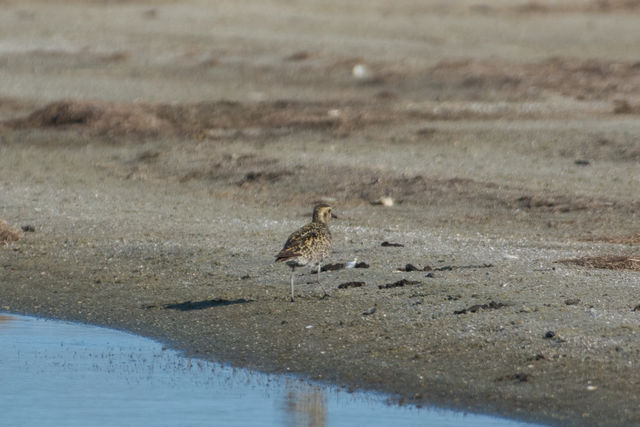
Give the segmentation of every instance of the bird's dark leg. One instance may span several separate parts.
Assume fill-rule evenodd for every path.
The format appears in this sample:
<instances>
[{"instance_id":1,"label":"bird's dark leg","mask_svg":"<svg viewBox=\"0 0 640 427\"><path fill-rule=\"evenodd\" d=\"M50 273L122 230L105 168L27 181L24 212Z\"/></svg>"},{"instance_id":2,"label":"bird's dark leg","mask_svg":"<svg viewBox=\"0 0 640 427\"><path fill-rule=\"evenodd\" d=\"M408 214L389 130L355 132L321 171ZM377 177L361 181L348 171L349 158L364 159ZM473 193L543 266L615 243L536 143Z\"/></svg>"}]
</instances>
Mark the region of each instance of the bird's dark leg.
<instances>
[{"instance_id":1,"label":"bird's dark leg","mask_svg":"<svg viewBox=\"0 0 640 427\"><path fill-rule=\"evenodd\" d=\"M295 266L292 266L291 269L290 284L291 282L291 300L293 303L294 299L294 274Z\"/></svg>"}]
</instances>

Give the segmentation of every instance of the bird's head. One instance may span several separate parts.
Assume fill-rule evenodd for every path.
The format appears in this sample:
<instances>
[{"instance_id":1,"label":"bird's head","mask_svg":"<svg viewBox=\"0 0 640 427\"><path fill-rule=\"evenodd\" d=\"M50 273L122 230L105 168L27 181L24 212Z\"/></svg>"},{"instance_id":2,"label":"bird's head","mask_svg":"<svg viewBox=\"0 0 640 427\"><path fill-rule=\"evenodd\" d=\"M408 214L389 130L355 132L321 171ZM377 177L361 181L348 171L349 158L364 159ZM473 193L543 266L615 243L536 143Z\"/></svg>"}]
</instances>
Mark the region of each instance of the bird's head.
<instances>
[{"instance_id":1,"label":"bird's head","mask_svg":"<svg viewBox=\"0 0 640 427\"><path fill-rule=\"evenodd\" d=\"M332 213L332 207L326 203L322 203L314 206L313 217L313 222L319 222L324 224L328 224L330 218L337 218L337 216Z\"/></svg>"}]
</instances>

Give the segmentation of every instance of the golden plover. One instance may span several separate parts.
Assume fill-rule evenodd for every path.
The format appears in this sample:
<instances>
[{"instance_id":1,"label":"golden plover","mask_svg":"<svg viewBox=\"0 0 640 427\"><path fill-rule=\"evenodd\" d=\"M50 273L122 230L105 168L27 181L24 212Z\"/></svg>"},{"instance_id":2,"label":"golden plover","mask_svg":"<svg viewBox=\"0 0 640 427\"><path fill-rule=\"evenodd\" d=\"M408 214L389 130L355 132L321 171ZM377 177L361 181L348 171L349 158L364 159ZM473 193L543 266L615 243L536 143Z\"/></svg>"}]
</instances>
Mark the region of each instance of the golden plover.
<instances>
[{"instance_id":1,"label":"golden plover","mask_svg":"<svg viewBox=\"0 0 640 427\"><path fill-rule=\"evenodd\" d=\"M330 218L337 218L332 212L332 207L327 204L322 203L314 206L312 222L299 229L290 235L283 248L276 256L276 262L285 262L291 269L291 301L294 301L294 274L295 268L307 265L317 265L317 280L319 284L319 279L322 261L329 253L331 249L331 235L328 224Z\"/></svg>"}]
</instances>

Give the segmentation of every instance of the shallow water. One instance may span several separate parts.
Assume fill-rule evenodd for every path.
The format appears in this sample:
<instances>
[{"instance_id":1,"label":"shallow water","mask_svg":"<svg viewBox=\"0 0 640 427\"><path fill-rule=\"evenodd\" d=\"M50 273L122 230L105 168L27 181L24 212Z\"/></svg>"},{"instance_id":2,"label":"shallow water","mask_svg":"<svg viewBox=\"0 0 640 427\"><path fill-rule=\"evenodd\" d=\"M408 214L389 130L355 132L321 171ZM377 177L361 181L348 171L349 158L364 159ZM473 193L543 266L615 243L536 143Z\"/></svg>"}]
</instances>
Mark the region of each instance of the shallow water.
<instances>
[{"instance_id":1,"label":"shallow water","mask_svg":"<svg viewBox=\"0 0 640 427\"><path fill-rule=\"evenodd\" d=\"M442 409L405 407L386 404L386 396L363 392L349 393L339 388L310 384L292 377L267 375L184 357L172 350L164 350L161 344L150 339L99 327L13 315L0 315L0 425L23 426L205 426L352 426L357 425L380 426L462 426L511 426L528 424L487 416L466 414Z\"/></svg>"}]
</instances>

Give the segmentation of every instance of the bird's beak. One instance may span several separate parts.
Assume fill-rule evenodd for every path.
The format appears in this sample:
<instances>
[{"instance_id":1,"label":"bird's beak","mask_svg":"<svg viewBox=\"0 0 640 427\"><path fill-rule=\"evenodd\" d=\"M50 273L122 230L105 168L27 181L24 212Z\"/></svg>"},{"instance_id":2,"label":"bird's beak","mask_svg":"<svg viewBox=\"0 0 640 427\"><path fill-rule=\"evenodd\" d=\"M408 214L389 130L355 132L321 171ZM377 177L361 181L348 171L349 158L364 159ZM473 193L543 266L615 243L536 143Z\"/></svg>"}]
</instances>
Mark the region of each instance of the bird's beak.
<instances>
[{"instance_id":1,"label":"bird's beak","mask_svg":"<svg viewBox=\"0 0 640 427\"><path fill-rule=\"evenodd\" d=\"M338 215L337 217L332 211L331 216L332 218L337 219L338 219Z\"/></svg>"}]
</instances>

